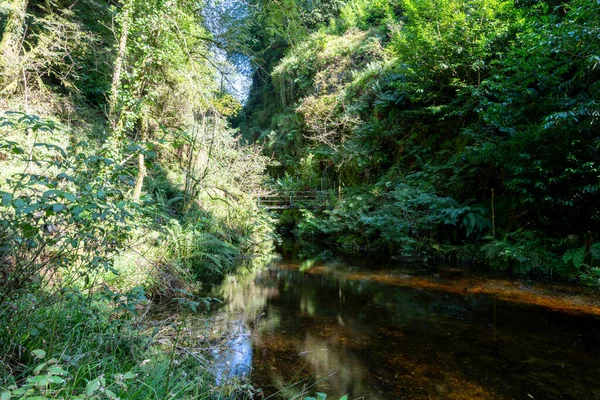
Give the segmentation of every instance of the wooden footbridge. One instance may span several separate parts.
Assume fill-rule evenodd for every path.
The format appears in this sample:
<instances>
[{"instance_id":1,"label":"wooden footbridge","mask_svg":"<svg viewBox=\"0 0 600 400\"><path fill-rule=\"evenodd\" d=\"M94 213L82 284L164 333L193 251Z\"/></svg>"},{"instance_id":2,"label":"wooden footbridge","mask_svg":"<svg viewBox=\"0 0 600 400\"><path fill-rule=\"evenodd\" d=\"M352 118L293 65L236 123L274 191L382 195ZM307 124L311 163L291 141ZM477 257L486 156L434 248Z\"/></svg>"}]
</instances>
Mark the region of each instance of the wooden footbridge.
<instances>
[{"instance_id":1,"label":"wooden footbridge","mask_svg":"<svg viewBox=\"0 0 600 400\"><path fill-rule=\"evenodd\" d=\"M296 208L300 208L313 209L326 207L329 203L329 193L326 191L291 191L289 192L276 192L257 196L257 205L268 210L282 210Z\"/></svg>"}]
</instances>

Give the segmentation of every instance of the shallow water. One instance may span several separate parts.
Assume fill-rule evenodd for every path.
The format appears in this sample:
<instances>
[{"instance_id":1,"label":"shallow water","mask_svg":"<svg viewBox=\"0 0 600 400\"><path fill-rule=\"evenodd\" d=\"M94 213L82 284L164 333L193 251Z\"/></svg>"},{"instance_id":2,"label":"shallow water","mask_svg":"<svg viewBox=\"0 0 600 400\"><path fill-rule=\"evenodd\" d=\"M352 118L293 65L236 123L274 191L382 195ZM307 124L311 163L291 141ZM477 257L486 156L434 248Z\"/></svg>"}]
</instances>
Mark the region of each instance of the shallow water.
<instances>
[{"instance_id":1,"label":"shallow water","mask_svg":"<svg viewBox=\"0 0 600 400\"><path fill-rule=\"evenodd\" d=\"M600 399L600 307L593 293L579 293L568 288L538 284L532 286L505 279L468 277L461 270L443 269L434 276L419 275L409 268L375 270L340 262L325 264L298 261L289 257L262 268L243 270L227 279L216 294L225 299L220 316L233 328L230 351L219 353L217 372L219 379L250 374L252 383L269 395L291 398L303 392L325 391L332 400L349 393L349 398L392 399Z\"/></svg>"}]
</instances>

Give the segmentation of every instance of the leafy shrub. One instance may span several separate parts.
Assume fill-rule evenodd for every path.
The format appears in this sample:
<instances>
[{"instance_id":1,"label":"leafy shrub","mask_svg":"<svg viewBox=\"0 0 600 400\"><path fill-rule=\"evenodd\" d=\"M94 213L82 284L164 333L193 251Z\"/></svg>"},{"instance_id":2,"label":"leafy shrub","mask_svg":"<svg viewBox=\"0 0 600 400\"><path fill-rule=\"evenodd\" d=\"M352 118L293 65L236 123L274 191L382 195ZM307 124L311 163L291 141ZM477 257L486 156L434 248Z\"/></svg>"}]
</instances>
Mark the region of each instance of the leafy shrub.
<instances>
[{"instance_id":1,"label":"leafy shrub","mask_svg":"<svg viewBox=\"0 0 600 400\"><path fill-rule=\"evenodd\" d=\"M488 216L488 209L484 206L480 204L476 204L469 206L458 206L453 200L449 200L451 205L448 207L437 209L443 216L443 223L447 225L458 225L464 229L465 236L468 238L473 235L477 236L477 238L480 238L482 234L491 229L491 222Z\"/></svg>"},{"instance_id":2,"label":"leafy shrub","mask_svg":"<svg viewBox=\"0 0 600 400\"><path fill-rule=\"evenodd\" d=\"M493 240L481 248L481 251L484 255L486 261L493 267L500 270L508 270L520 274L524 274L535 273L545 275L550 275L561 272L561 264L557 262L556 254L551 250L557 247L558 243L554 241L541 237L535 232L531 231L518 231L518 232L506 234L502 240Z\"/></svg>"},{"instance_id":3,"label":"leafy shrub","mask_svg":"<svg viewBox=\"0 0 600 400\"><path fill-rule=\"evenodd\" d=\"M7 157L14 157L23 166L22 172L16 172L6 179L6 183L0 191L0 207L3 217L0 221L0 228L8 234L4 244L5 251L3 273L5 277L0 287L0 295L6 298L14 291L29 285L57 285L59 277L81 280L85 286L90 286L101 271L114 271L113 258L124 248L132 227L133 217L137 212L137 207L127 201L121 188L123 180L128 178L122 167L109 158L102 155L85 155L82 144L71 146L65 149L53 144L34 142L28 150L16 142L1 138L0 151ZM2 119L4 128L35 134L41 130L51 134L55 128L53 123L28 115L14 113Z\"/></svg>"},{"instance_id":4,"label":"leafy shrub","mask_svg":"<svg viewBox=\"0 0 600 400\"><path fill-rule=\"evenodd\" d=\"M315 235L324 234L335 238L338 244L351 248L385 248L393 252L398 252L403 257L424 260L428 259L432 240L447 241L463 241L479 237L491 227L487 209L481 205L460 205L451 198L437 196L431 187L420 187L405 183L395 183L387 182L383 185L370 191L364 189L347 191L332 210L324 211L325 219L309 211L303 211L298 227L300 234L307 235ZM451 226L454 234L447 238L444 226ZM383 194L377 192L387 189Z\"/></svg>"},{"instance_id":5,"label":"leafy shrub","mask_svg":"<svg viewBox=\"0 0 600 400\"><path fill-rule=\"evenodd\" d=\"M343 25L347 28L351 28L355 27L363 29L367 29L373 25L384 24L395 19L395 5L397 2L393 0L352 0L347 2L341 10L340 15Z\"/></svg>"}]
</instances>

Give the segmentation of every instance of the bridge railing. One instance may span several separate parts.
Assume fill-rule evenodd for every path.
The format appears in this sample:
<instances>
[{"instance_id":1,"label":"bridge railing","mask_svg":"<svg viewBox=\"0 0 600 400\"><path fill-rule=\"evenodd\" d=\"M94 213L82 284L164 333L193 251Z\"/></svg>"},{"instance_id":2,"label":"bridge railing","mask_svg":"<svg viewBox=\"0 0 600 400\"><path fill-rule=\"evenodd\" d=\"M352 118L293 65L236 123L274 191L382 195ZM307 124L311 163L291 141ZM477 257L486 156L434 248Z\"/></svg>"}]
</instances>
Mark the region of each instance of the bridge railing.
<instances>
[{"instance_id":1,"label":"bridge railing","mask_svg":"<svg viewBox=\"0 0 600 400\"><path fill-rule=\"evenodd\" d=\"M286 209L298 207L313 207L326 206L328 203L328 192L324 191L293 191L289 192L281 192L257 196L257 206L272 210L277 209Z\"/></svg>"}]
</instances>

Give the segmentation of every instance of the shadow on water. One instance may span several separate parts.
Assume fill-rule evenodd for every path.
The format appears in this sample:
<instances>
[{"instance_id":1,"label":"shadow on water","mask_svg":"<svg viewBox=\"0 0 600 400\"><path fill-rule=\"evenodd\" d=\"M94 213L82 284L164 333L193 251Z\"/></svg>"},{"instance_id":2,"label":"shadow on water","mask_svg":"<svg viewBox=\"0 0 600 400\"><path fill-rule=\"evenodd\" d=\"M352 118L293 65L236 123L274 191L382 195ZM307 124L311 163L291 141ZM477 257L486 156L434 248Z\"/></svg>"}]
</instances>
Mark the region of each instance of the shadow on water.
<instances>
[{"instance_id":1,"label":"shadow on water","mask_svg":"<svg viewBox=\"0 0 600 400\"><path fill-rule=\"evenodd\" d=\"M600 399L600 309L593 299L580 294L556 293L554 287L539 285L532 288L510 280L469 278L453 272L429 277L414 275L408 270L367 270L339 262L332 264L313 263L308 267L287 253L283 259L264 268L244 269L228 278L216 294L225 299L220 316L230 326L230 352L215 354L218 380L248 374L252 364L251 381L270 395L292 398L305 390L311 393L322 390L334 398L349 393L351 398L386 399Z\"/></svg>"}]
</instances>

